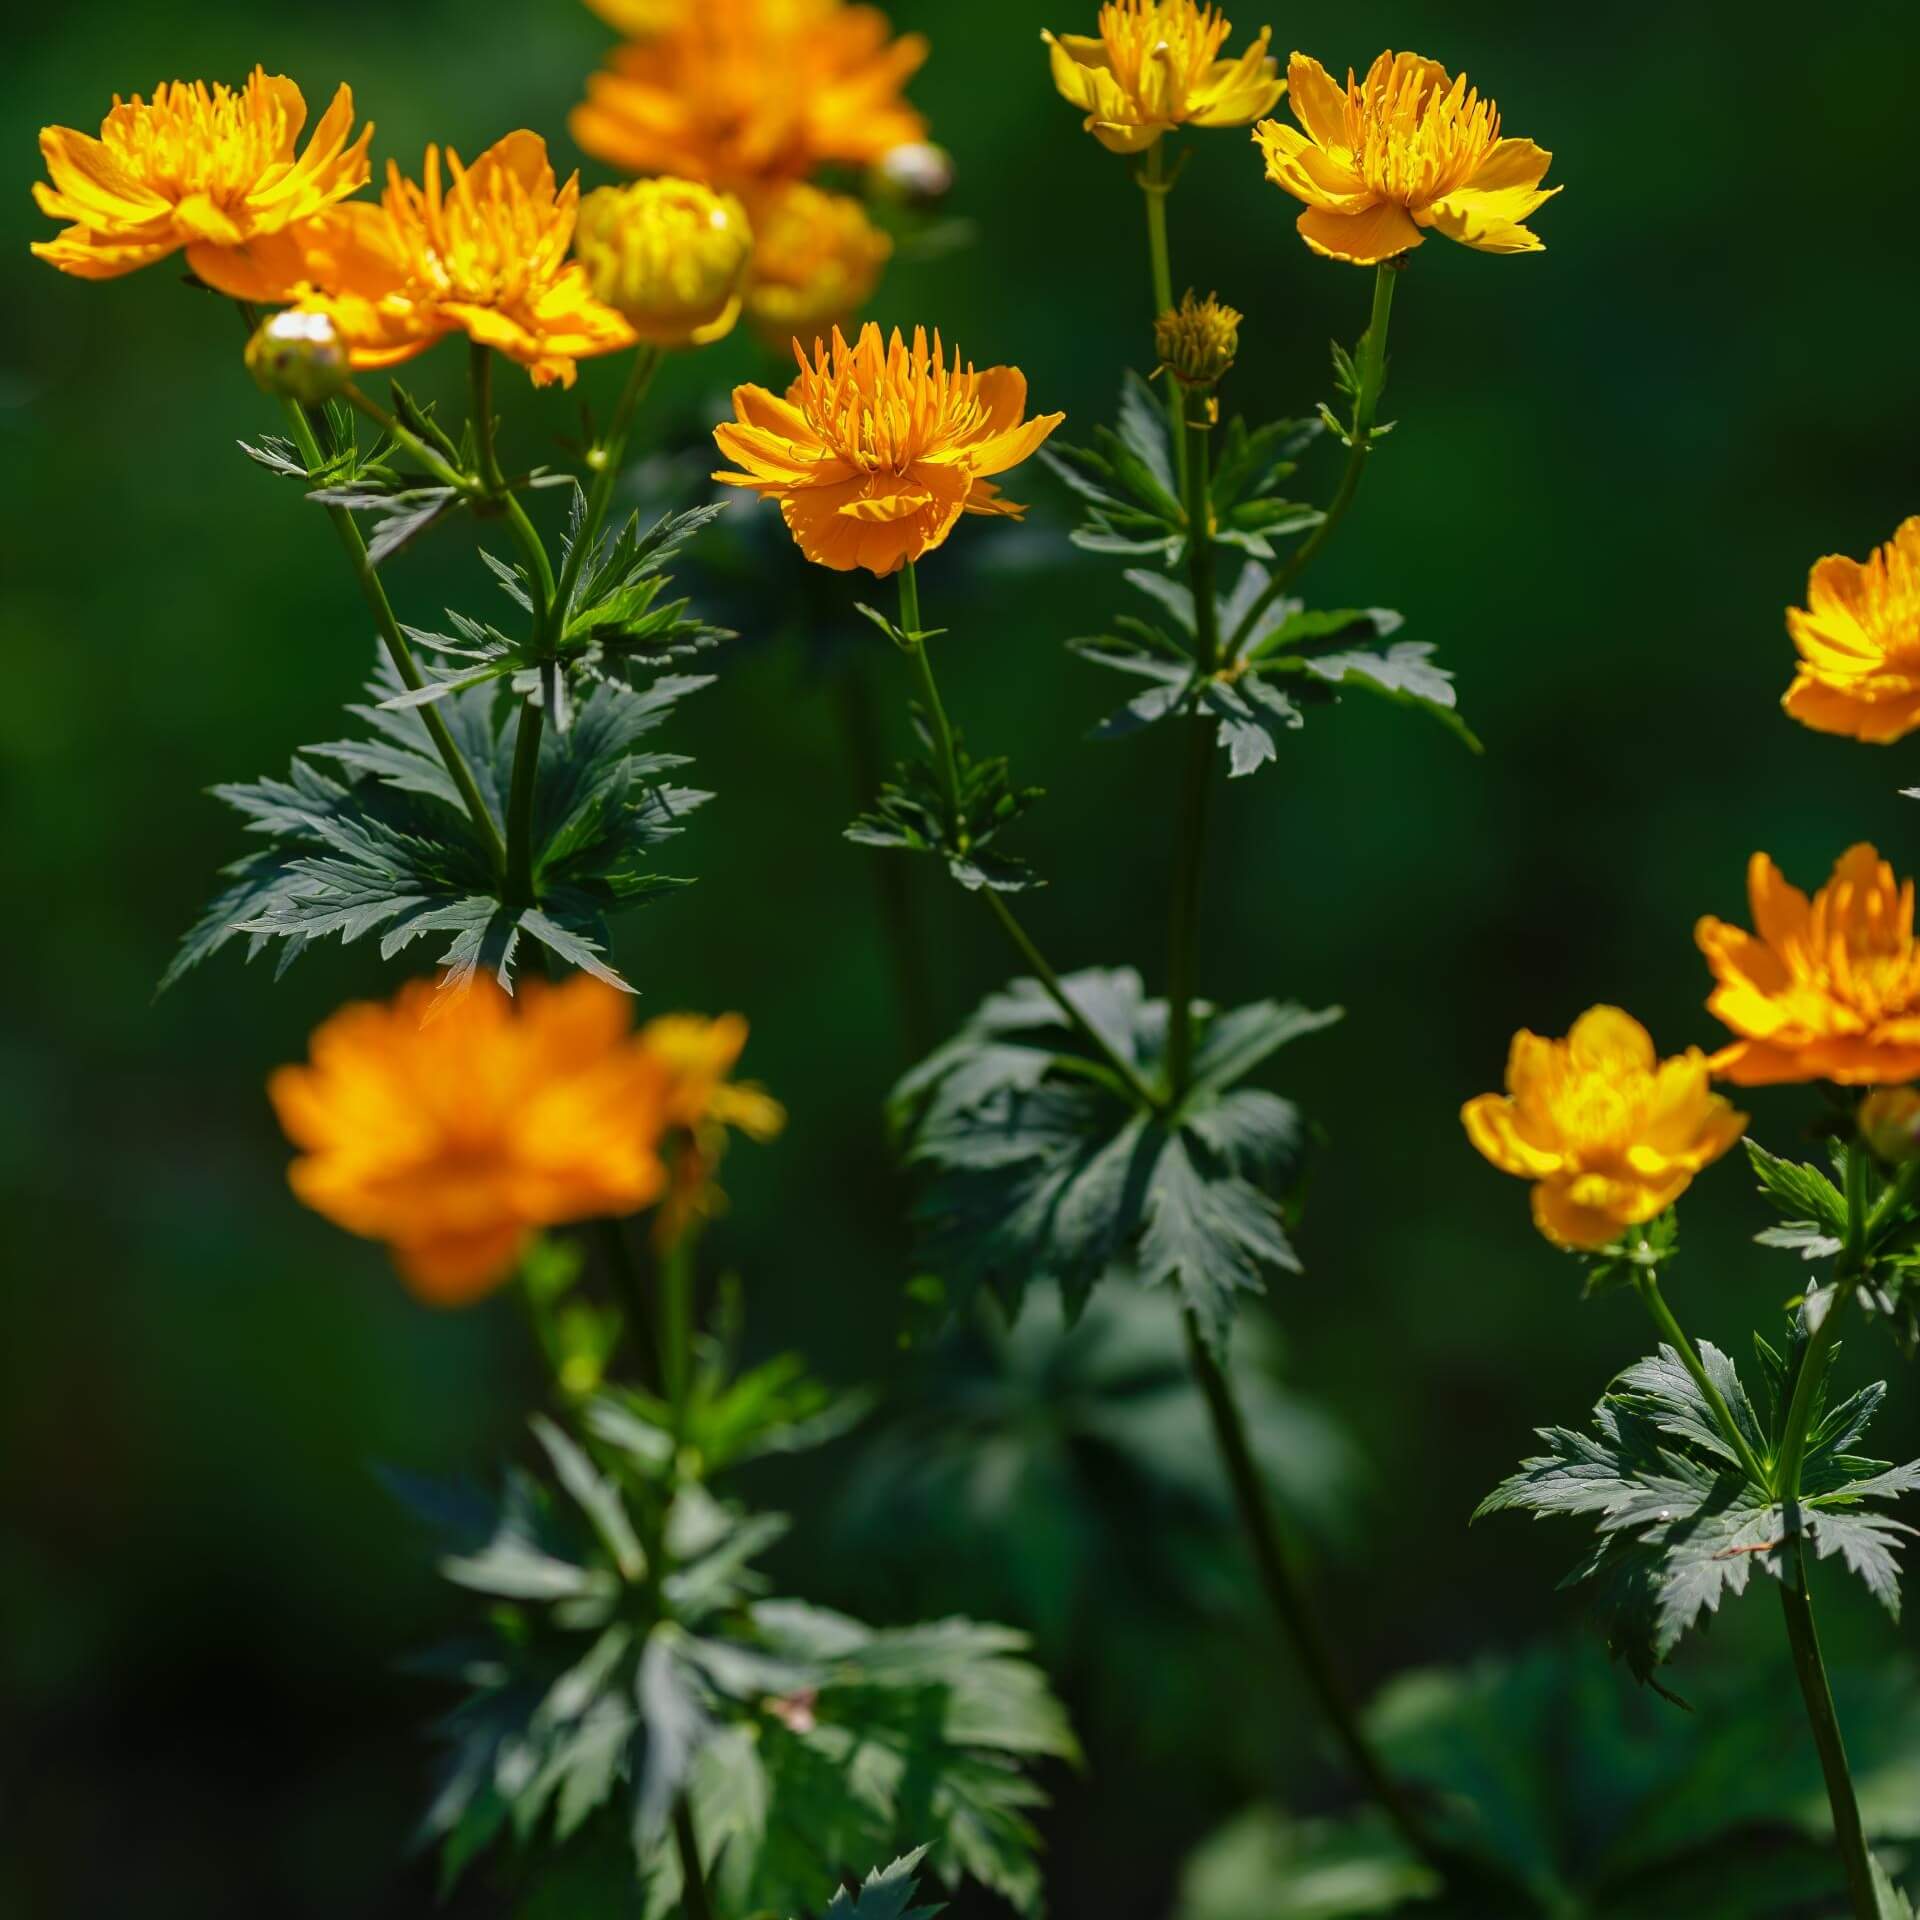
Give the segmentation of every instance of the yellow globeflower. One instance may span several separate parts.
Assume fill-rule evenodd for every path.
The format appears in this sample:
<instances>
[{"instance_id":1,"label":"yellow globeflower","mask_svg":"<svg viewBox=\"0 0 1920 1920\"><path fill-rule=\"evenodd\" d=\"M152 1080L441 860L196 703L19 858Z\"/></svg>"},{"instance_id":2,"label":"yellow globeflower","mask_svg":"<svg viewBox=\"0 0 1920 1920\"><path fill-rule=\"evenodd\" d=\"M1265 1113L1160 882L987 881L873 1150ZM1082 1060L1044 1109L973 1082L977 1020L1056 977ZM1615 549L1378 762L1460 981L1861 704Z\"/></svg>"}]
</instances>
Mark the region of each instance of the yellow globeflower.
<instances>
[{"instance_id":1,"label":"yellow globeflower","mask_svg":"<svg viewBox=\"0 0 1920 1920\"><path fill-rule=\"evenodd\" d=\"M422 184L405 179L394 165L381 204L340 207L256 250L252 298L293 300L330 318L358 370L398 365L457 330L526 366L537 384L573 384L578 359L634 346L637 335L622 317L593 297L585 267L568 256L580 201L577 175L558 188L543 139L525 130L508 135L465 167L455 152L434 147L427 148Z\"/></svg>"},{"instance_id":2,"label":"yellow globeflower","mask_svg":"<svg viewBox=\"0 0 1920 1920\"><path fill-rule=\"evenodd\" d=\"M1361 83L1350 72L1344 90L1317 61L1295 52L1288 67L1289 104L1304 133L1270 118L1254 129L1269 179L1308 206L1296 224L1309 247L1329 258L1365 265L1381 263L1422 244L1429 227L1478 250L1498 253L1539 252L1543 243L1522 223L1558 189L1540 188L1552 156L1528 140L1501 138L1498 109L1436 62L1410 54L1382 53Z\"/></svg>"},{"instance_id":3,"label":"yellow globeflower","mask_svg":"<svg viewBox=\"0 0 1920 1920\"><path fill-rule=\"evenodd\" d=\"M511 1276L532 1234L541 1227L636 1211L662 1196L667 1176L657 1148L666 1123L658 1064L630 1029L629 1000L610 986L580 976L557 988L527 982L516 1005L489 981L439 1004L429 983L408 985L391 1004L351 1004L327 1020L312 1036L309 1065L280 1069L268 1089L284 1130L304 1155L289 1168L292 1188L303 1202L349 1232L385 1241L410 1288L432 1304L459 1305L477 1299Z\"/></svg>"},{"instance_id":4,"label":"yellow globeflower","mask_svg":"<svg viewBox=\"0 0 1920 1920\"><path fill-rule=\"evenodd\" d=\"M1801 658L1798 673L1783 701L1786 712L1811 728L1875 743L1893 742L1920 727L1920 516L1907 518L1890 540L1863 563L1835 554L1819 560L1810 573L1807 609L1791 608L1786 621Z\"/></svg>"},{"instance_id":5,"label":"yellow globeflower","mask_svg":"<svg viewBox=\"0 0 1920 1920\"><path fill-rule=\"evenodd\" d=\"M35 182L33 194L43 213L72 223L53 240L34 243L31 251L63 271L89 280L118 277L185 249L188 266L207 285L246 297L252 284L243 263L250 243L311 217L367 183L370 125L349 145L354 108L349 87L340 86L303 152L295 152L308 110L294 82L257 68L242 89L177 82L157 87L152 99L115 99L96 139L68 127L45 128L39 140L52 185Z\"/></svg>"},{"instance_id":6,"label":"yellow globeflower","mask_svg":"<svg viewBox=\"0 0 1920 1920\"><path fill-rule=\"evenodd\" d=\"M1470 1141L1496 1168L1533 1182L1534 1223L1546 1238L1564 1248L1591 1250L1610 1244L1629 1228L1652 1220L1677 1201L1696 1174L1739 1141L1748 1119L1711 1090L1709 1060L1696 1048L1662 1062L1645 1027L1618 1008L1599 1006L1582 1015L1564 1040L1550 1040L1522 1030L1511 1043L1506 1095L1488 1093L1467 1103L1461 1113Z\"/></svg>"},{"instance_id":7,"label":"yellow globeflower","mask_svg":"<svg viewBox=\"0 0 1920 1920\"><path fill-rule=\"evenodd\" d=\"M1049 48L1053 81L1061 96L1085 114L1084 127L1110 151L1139 153L1180 125L1219 128L1247 125L1272 111L1286 89L1268 52L1271 30L1264 27L1250 46L1236 58L1221 57L1232 27L1219 8L1192 0L1108 0L1098 13L1098 37L1042 33Z\"/></svg>"},{"instance_id":8,"label":"yellow globeflower","mask_svg":"<svg viewBox=\"0 0 1920 1920\"><path fill-rule=\"evenodd\" d=\"M1894 1084L1920 1078L1920 948L1914 940L1915 884L1900 881L1871 845L1860 843L1841 856L1827 885L1809 901L1765 854L1755 853L1748 869L1754 933L1706 916L1698 923L1697 940L1717 981L1708 1009L1739 1037L1713 1060L1715 1073L1742 1085L1819 1081L1848 1085Z\"/></svg>"},{"instance_id":9,"label":"yellow globeflower","mask_svg":"<svg viewBox=\"0 0 1920 1920\"><path fill-rule=\"evenodd\" d=\"M666 348L708 344L731 332L740 312L744 280L755 241L740 201L695 182L655 179L593 192L582 203L574 244L596 298L622 315L641 339Z\"/></svg>"},{"instance_id":10,"label":"yellow globeflower","mask_svg":"<svg viewBox=\"0 0 1920 1920\"><path fill-rule=\"evenodd\" d=\"M748 314L757 332L782 351L795 339L816 338L850 323L871 297L894 246L889 236L873 224L860 200L799 182L778 192L762 204L746 297Z\"/></svg>"},{"instance_id":11,"label":"yellow globeflower","mask_svg":"<svg viewBox=\"0 0 1920 1920\"><path fill-rule=\"evenodd\" d=\"M657 33L616 49L569 120L575 142L589 154L630 174L666 174L700 180L743 195L757 214L757 194L830 166L865 167L901 144L925 140L926 123L901 97L901 89L926 58L926 41L915 34L894 39L886 16L872 7L837 4L839 0L703 0L665 15Z\"/></svg>"},{"instance_id":12,"label":"yellow globeflower","mask_svg":"<svg viewBox=\"0 0 1920 1920\"><path fill-rule=\"evenodd\" d=\"M735 421L715 427L716 444L746 471L720 471L712 477L778 502L789 530L807 558L842 572L862 567L878 576L890 575L943 543L965 512L1016 517L1025 509L1002 499L990 478L1029 458L1065 417L1059 413L1025 420L1026 380L1017 368L964 369L957 351L949 369L937 333L930 348L924 329L916 329L910 347L896 329L888 344L877 326L868 323L853 346L836 329L830 347L818 346L812 363L795 342L800 371L784 400L756 385L734 389Z\"/></svg>"}]
</instances>

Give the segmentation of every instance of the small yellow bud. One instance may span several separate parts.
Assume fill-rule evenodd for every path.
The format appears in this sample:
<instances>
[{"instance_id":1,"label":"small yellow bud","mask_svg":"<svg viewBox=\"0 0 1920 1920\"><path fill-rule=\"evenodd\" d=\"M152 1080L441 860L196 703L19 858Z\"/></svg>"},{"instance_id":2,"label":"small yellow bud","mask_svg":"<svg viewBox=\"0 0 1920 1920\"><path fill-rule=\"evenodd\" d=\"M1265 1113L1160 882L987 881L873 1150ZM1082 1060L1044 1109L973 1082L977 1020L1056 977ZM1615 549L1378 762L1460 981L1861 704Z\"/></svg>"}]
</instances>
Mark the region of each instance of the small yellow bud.
<instances>
[{"instance_id":1,"label":"small yellow bud","mask_svg":"<svg viewBox=\"0 0 1920 1920\"><path fill-rule=\"evenodd\" d=\"M594 296L620 313L644 340L662 347L705 345L724 336L738 320L744 278L753 252L753 236L744 208L735 197L689 181L661 177L594 191L581 203L574 244L576 255L586 267Z\"/></svg>"},{"instance_id":2,"label":"small yellow bud","mask_svg":"<svg viewBox=\"0 0 1920 1920\"><path fill-rule=\"evenodd\" d=\"M1920 1089L1907 1087L1877 1089L1868 1094L1859 1111L1859 1133L1876 1156L1884 1162L1897 1164L1920 1159Z\"/></svg>"},{"instance_id":3,"label":"small yellow bud","mask_svg":"<svg viewBox=\"0 0 1920 1920\"><path fill-rule=\"evenodd\" d=\"M245 364L257 384L265 391L313 407L340 393L348 383L350 372L348 351L327 314L291 309L272 314L257 327L245 348Z\"/></svg>"},{"instance_id":4,"label":"small yellow bud","mask_svg":"<svg viewBox=\"0 0 1920 1920\"><path fill-rule=\"evenodd\" d=\"M871 166L868 175L869 187L876 198L912 208L926 208L941 202L952 188L955 171L951 155L941 145L918 140L893 147Z\"/></svg>"},{"instance_id":5,"label":"small yellow bud","mask_svg":"<svg viewBox=\"0 0 1920 1920\"><path fill-rule=\"evenodd\" d=\"M780 350L797 337L806 343L829 334L834 326L847 327L870 298L892 249L892 240L872 223L861 201L801 183L785 188L762 212L759 240L746 297L749 316L757 331Z\"/></svg>"},{"instance_id":6,"label":"small yellow bud","mask_svg":"<svg viewBox=\"0 0 1920 1920\"><path fill-rule=\"evenodd\" d=\"M1186 388L1209 388L1218 383L1235 362L1239 344L1238 328L1244 316L1211 294L1202 302L1189 289L1179 307L1162 312L1155 321L1156 348L1162 368Z\"/></svg>"}]
</instances>

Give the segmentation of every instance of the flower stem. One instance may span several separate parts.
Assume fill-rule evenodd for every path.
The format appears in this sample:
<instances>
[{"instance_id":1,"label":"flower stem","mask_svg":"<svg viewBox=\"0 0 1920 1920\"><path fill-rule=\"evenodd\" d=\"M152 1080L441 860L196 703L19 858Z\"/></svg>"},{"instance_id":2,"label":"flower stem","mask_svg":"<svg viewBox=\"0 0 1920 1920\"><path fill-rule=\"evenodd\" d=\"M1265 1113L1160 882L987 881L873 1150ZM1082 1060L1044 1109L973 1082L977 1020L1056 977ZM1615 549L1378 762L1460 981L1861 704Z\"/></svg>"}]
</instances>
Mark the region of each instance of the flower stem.
<instances>
[{"instance_id":1,"label":"flower stem","mask_svg":"<svg viewBox=\"0 0 1920 1920\"><path fill-rule=\"evenodd\" d=\"M544 730L544 709L530 700L521 700L518 711L518 726L507 815L506 905L525 909L537 903L533 851L533 832L539 758Z\"/></svg>"},{"instance_id":2,"label":"flower stem","mask_svg":"<svg viewBox=\"0 0 1920 1920\"><path fill-rule=\"evenodd\" d=\"M638 348L604 438L596 444L589 458L594 471L579 532L566 558L557 590L558 619L565 620L583 563L600 532L616 486L636 414L652 384L663 356L659 348L644 344Z\"/></svg>"},{"instance_id":3,"label":"flower stem","mask_svg":"<svg viewBox=\"0 0 1920 1920\"><path fill-rule=\"evenodd\" d=\"M1146 151L1138 179L1146 200L1148 234L1155 317L1174 306L1166 201L1174 183L1165 174L1164 139L1156 139ZM1184 495L1187 484L1188 454L1184 433L1183 407L1178 383L1168 380L1166 398L1171 436L1175 451L1179 484Z\"/></svg>"},{"instance_id":4,"label":"flower stem","mask_svg":"<svg viewBox=\"0 0 1920 1920\"><path fill-rule=\"evenodd\" d=\"M494 351L475 342L470 347L470 371L474 430L481 479L491 499L502 507L511 531L526 560L533 601L536 644L544 652L555 640L550 628L557 596L552 566L543 541L503 476L495 444L492 381Z\"/></svg>"},{"instance_id":5,"label":"flower stem","mask_svg":"<svg viewBox=\"0 0 1920 1920\"><path fill-rule=\"evenodd\" d=\"M1797 1678L1822 1769L1849 1894L1857 1920L1875 1920L1880 1910L1861 1815L1813 1616L1798 1499L1813 1414L1845 1304L1855 1290L1872 1226L1866 1202L1871 1163L1867 1149L1856 1141L1848 1146L1846 1171L1847 1225L1833 1276L1834 1295L1804 1348L1774 1469L1773 1496L1784 1509L1793 1552L1787 1578L1781 1581L1782 1605Z\"/></svg>"},{"instance_id":6,"label":"flower stem","mask_svg":"<svg viewBox=\"0 0 1920 1920\"><path fill-rule=\"evenodd\" d=\"M1199 914L1213 765L1214 727L1208 715L1195 714L1186 721L1187 753L1170 918L1169 1005L1167 1072L1169 1100L1176 1109L1186 1093L1191 1073L1193 1024L1192 1007L1198 972ZM1210 446L1205 397L1170 382L1182 405L1185 459L1188 569L1195 612L1196 664L1202 675L1211 675L1219 665L1213 528L1210 489Z\"/></svg>"},{"instance_id":7,"label":"flower stem","mask_svg":"<svg viewBox=\"0 0 1920 1920\"><path fill-rule=\"evenodd\" d=\"M1665 1339L1672 1345L1712 1411L1723 1434L1734 1451L1742 1467L1757 1487L1765 1490L1771 1483L1770 1476L1736 1421L1721 1391L1708 1376L1697 1352L1669 1306L1654 1274L1648 1272L1635 1282L1636 1290Z\"/></svg>"},{"instance_id":8,"label":"flower stem","mask_svg":"<svg viewBox=\"0 0 1920 1920\"><path fill-rule=\"evenodd\" d=\"M664 1251L661 1266L659 1349L663 1392L671 1408L676 1440L684 1440L690 1385L693 1312L695 1230L691 1222L678 1233Z\"/></svg>"},{"instance_id":9,"label":"flower stem","mask_svg":"<svg viewBox=\"0 0 1920 1920\"><path fill-rule=\"evenodd\" d=\"M1851 1905L1857 1920L1875 1920L1881 1911L1874 1885L1872 1862L1811 1605L1803 1543L1796 1535L1788 1578L1780 1582L1781 1601L1796 1674L1815 1742L1830 1803Z\"/></svg>"},{"instance_id":10,"label":"flower stem","mask_svg":"<svg viewBox=\"0 0 1920 1920\"><path fill-rule=\"evenodd\" d=\"M1184 1317L1190 1362L1208 1408L1216 1442L1226 1469L1238 1515L1275 1618L1350 1766L1411 1849L1443 1873L1454 1878L1474 1871L1428 1833L1402 1787L1373 1747L1334 1668L1328 1644L1289 1565L1276 1522L1249 1445L1243 1418L1229 1379L1210 1349L1190 1312Z\"/></svg>"},{"instance_id":11,"label":"flower stem","mask_svg":"<svg viewBox=\"0 0 1920 1920\"><path fill-rule=\"evenodd\" d=\"M341 395L349 404L411 454L433 477L465 496L476 493L474 478L459 471L356 385L350 382Z\"/></svg>"},{"instance_id":12,"label":"flower stem","mask_svg":"<svg viewBox=\"0 0 1920 1920\"><path fill-rule=\"evenodd\" d=\"M1358 493L1373 445L1378 408L1387 378L1387 340L1395 285L1404 265L1404 257L1382 262L1377 268L1369 326L1361 342L1355 370L1358 380L1349 432L1350 454L1339 485L1321 524L1276 573L1231 636L1230 651L1236 654L1264 612L1294 584L1331 540Z\"/></svg>"},{"instance_id":13,"label":"flower stem","mask_svg":"<svg viewBox=\"0 0 1920 1920\"><path fill-rule=\"evenodd\" d=\"M328 512L395 671L408 689L417 691L427 684L369 556L366 543L349 510L330 506ZM497 872L504 873L508 862L502 837L470 767L437 708L431 702L416 709ZM294 442L311 475L324 465L324 457L308 415L290 398L284 404Z\"/></svg>"},{"instance_id":14,"label":"flower stem","mask_svg":"<svg viewBox=\"0 0 1920 1920\"><path fill-rule=\"evenodd\" d=\"M715 1911L701 1862L699 1843L690 1805L684 1795L676 1804L673 1820L675 1840L681 1868L683 1884L682 1911L685 1920L715 1920Z\"/></svg>"},{"instance_id":15,"label":"flower stem","mask_svg":"<svg viewBox=\"0 0 1920 1920\"><path fill-rule=\"evenodd\" d=\"M1119 1080L1128 1095L1145 1111L1164 1114L1165 1104L1076 1007L1060 979L995 889L984 885L977 891L1013 946L1069 1021ZM934 752L950 809L949 830L957 836L962 833L959 772L953 733L935 680L928 645L916 638L906 647L914 659L933 734ZM917 577L912 562L900 574L900 628L909 636L922 633Z\"/></svg>"}]
</instances>

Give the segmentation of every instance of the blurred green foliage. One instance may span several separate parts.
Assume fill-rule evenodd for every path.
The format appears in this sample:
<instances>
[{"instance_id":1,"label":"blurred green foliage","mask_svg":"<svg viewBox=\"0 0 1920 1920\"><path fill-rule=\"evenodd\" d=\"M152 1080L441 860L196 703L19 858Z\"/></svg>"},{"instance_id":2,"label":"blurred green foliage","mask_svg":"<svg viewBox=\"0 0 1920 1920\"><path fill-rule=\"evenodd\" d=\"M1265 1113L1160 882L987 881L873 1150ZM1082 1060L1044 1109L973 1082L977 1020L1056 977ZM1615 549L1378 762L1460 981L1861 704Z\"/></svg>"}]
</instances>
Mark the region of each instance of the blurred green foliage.
<instances>
[{"instance_id":1,"label":"blurred green foliage","mask_svg":"<svg viewBox=\"0 0 1920 1920\"><path fill-rule=\"evenodd\" d=\"M1646 1341L1630 1300L1577 1304L1577 1273L1531 1235L1520 1190L1470 1159L1453 1115L1497 1075L1515 1025L1559 1031L1593 1000L1628 1003L1668 1048L1711 1039L1693 917L1741 910L1744 859L1764 845L1803 883L1866 835L1912 867L1911 756L1811 736L1778 714L1790 660L1780 614L1822 551L1862 553L1914 508L1905 320L1918 292L1907 109L1920 63L1909 0L1585 9L1300 0L1275 29L1338 67L1406 42L1464 68L1557 157L1537 260L1426 246L1399 291L1387 412L1402 421L1313 588L1322 605L1394 605L1455 673L1486 758L1393 710L1350 701L1224 802L1207 905L1206 992L1346 1005L1343 1027L1286 1057L1284 1084L1331 1136L1297 1240L1309 1273L1275 1289L1290 1370L1348 1421L1375 1488L1362 1527L1320 1567L1342 1656L1359 1682L1522 1642L1571 1617L1554 1530L1464 1525L1544 1420L1571 1418ZM410 1305L381 1260L293 1205L260 1080L339 999L389 985L371 952L323 953L283 983L224 959L155 1005L151 987L235 840L207 785L276 768L361 685L371 636L326 528L237 452L269 423L229 313L161 269L107 287L62 280L28 258L35 128L95 124L112 92L267 63L318 94L350 78L387 157L530 125L552 137L607 36L583 7L84 3L16 26L0 87L13 178L0 259L1 630L0 791L12 909L0 956L0 1165L9 1270L0 1409L0 1914L385 1917L428 1910L432 1871L403 1857L429 1766L416 1730L434 1702L390 1669L448 1610L371 1465L464 1469L515 1448L541 1373L512 1300L452 1319ZM827 1377L922 1391L897 1345L907 1240L878 1115L915 1023L943 1031L1013 971L977 907L917 870L886 883L840 830L904 735L899 664L840 592L742 528L764 562L710 610L748 637L678 730L719 797L683 845L701 886L625 927L617 957L652 1009L741 1007L755 1023L746 1064L791 1106L788 1135L729 1164L736 1202L713 1244L745 1277L756 1346L798 1345ZM914 92L960 163L953 210L980 223L974 250L891 273L878 317L933 322L979 360L1014 359L1075 430L1109 414L1121 366L1144 357L1148 278L1136 191L1049 90L1037 29L1083 27L1092 0L898 0L936 49ZM922 574L950 703L971 737L1050 789L1020 847L1054 882L1029 919L1060 965L1158 963L1174 743L1085 743L1111 692L1062 646L1114 599L1110 572L1065 544L1075 503L1035 468L1025 529L967 528ZM1104 1671L1066 1673L1094 1770L1061 1780L1049 1826L1056 1911L1124 1920L1165 1913L1184 1850L1251 1800L1337 1810L1338 1782L1244 1595L1211 1584L1148 1638L1122 1585L1075 1588L1070 1619L1114 1622ZM1240 134L1203 137L1173 205L1176 283L1216 288L1249 314L1229 402L1256 417L1303 413L1328 392L1327 341L1363 324L1366 276L1310 257ZM859 1438L768 1475L815 1594L882 1619L945 1609L953 1517L878 1561L825 1553ZM1672 1294L1693 1329L1730 1346L1777 1307L1783 1268L1747 1245L1765 1210L1732 1166L1697 1187ZM649 416L696 475L727 384L768 369L746 337L670 369ZM404 618L478 600L484 576L462 542L430 540L393 569ZM904 1018L881 929L904 905L931 960L930 1008ZM506 435L530 459L579 428L567 398L513 393ZM1886 1623L1829 1582L1840 1662L1886 1658ZM1699 1662L1777 1638L1769 1610L1722 1621ZM1784 1151L1808 1103L1790 1090L1756 1097L1762 1134ZM1899 1370L1881 1444L1912 1455L1920 1400ZM1010 1582L990 1611L1061 1637L1045 1602ZM1843 1387L1888 1364L1862 1334L1842 1361ZM447 351L419 384L450 395L461 357Z\"/></svg>"}]
</instances>

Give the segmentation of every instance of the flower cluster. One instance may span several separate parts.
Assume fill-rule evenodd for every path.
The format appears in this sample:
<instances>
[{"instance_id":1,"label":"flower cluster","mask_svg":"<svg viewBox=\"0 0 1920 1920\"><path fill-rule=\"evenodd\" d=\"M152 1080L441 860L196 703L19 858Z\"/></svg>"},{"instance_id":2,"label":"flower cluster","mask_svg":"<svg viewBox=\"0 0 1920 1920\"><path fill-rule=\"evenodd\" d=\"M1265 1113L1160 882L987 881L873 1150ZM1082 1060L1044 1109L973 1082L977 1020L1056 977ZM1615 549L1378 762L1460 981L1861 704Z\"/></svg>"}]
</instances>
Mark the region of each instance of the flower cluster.
<instances>
[{"instance_id":1,"label":"flower cluster","mask_svg":"<svg viewBox=\"0 0 1920 1920\"><path fill-rule=\"evenodd\" d=\"M579 975L558 988L531 981L514 1002L489 982L439 1000L431 983L410 984L389 1004L350 1004L315 1030L308 1065L281 1068L268 1087L281 1124L301 1153L288 1175L298 1198L338 1226L388 1244L401 1274L420 1297L440 1305L464 1305L511 1277L534 1234L542 1228L639 1211L671 1195L681 1214L699 1204L728 1125L765 1140L778 1131L785 1116L767 1094L727 1079L747 1039L744 1020L669 1016L633 1033L626 996L594 979Z\"/></svg>"}]
</instances>

